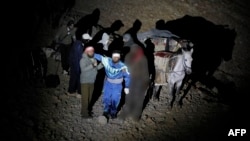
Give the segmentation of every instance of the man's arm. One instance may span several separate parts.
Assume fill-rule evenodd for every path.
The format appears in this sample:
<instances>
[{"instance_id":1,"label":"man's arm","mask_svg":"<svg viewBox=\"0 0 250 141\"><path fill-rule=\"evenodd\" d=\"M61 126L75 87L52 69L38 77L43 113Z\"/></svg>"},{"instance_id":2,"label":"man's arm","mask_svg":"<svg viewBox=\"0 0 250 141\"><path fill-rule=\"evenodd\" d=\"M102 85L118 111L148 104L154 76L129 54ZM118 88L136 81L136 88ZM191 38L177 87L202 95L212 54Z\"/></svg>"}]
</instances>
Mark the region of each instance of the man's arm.
<instances>
[{"instance_id":1,"label":"man's arm","mask_svg":"<svg viewBox=\"0 0 250 141\"><path fill-rule=\"evenodd\" d=\"M74 34L72 37L73 42L77 41L76 40L76 36Z\"/></svg>"},{"instance_id":2,"label":"man's arm","mask_svg":"<svg viewBox=\"0 0 250 141\"><path fill-rule=\"evenodd\" d=\"M99 61L102 61L102 58L103 56L99 54L97 54L95 52L94 57L95 59Z\"/></svg>"},{"instance_id":3,"label":"man's arm","mask_svg":"<svg viewBox=\"0 0 250 141\"><path fill-rule=\"evenodd\" d=\"M68 36L67 31L66 33L67 27L65 25L63 26L61 26L56 34L55 39L56 43L60 44L64 39L64 38Z\"/></svg>"},{"instance_id":4,"label":"man's arm","mask_svg":"<svg viewBox=\"0 0 250 141\"><path fill-rule=\"evenodd\" d=\"M72 34L72 39L74 43L76 40L76 36L75 31L76 33L76 28L74 28Z\"/></svg>"},{"instance_id":5,"label":"man's arm","mask_svg":"<svg viewBox=\"0 0 250 141\"><path fill-rule=\"evenodd\" d=\"M99 70L103 68L104 67L102 63L99 63L97 66L97 70Z\"/></svg>"},{"instance_id":6,"label":"man's arm","mask_svg":"<svg viewBox=\"0 0 250 141\"><path fill-rule=\"evenodd\" d=\"M54 40L56 43L59 43L60 39L59 38L61 34L62 30L62 26L61 28L59 28L58 32L57 32L55 37Z\"/></svg>"},{"instance_id":7,"label":"man's arm","mask_svg":"<svg viewBox=\"0 0 250 141\"><path fill-rule=\"evenodd\" d=\"M86 59L81 59L80 61L80 65L81 71L87 71L92 69L95 67L92 65L87 65L87 63Z\"/></svg>"},{"instance_id":8,"label":"man's arm","mask_svg":"<svg viewBox=\"0 0 250 141\"><path fill-rule=\"evenodd\" d=\"M123 69L123 77L125 81L125 88L129 88L130 80L130 75L127 69Z\"/></svg>"}]
</instances>

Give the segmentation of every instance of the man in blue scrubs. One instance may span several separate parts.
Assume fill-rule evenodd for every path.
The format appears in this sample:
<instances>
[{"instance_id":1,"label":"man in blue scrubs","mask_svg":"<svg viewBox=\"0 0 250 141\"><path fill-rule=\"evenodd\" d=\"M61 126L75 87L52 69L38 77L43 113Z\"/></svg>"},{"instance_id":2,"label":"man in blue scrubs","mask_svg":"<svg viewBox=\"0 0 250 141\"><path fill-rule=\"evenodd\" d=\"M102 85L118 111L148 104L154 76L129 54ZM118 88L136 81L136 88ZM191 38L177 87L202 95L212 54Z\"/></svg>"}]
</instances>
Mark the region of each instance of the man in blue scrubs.
<instances>
[{"instance_id":1,"label":"man in blue scrubs","mask_svg":"<svg viewBox=\"0 0 250 141\"><path fill-rule=\"evenodd\" d=\"M105 69L106 75L105 81L104 84L104 92L103 97L104 111L103 115L108 119L110 115L112 119L113 119L117 117L117 109L120 102L123 87L122 84L123 80L125 80L125 86L124 90L125 94L129 94L129 90L130 76L128 70L124 63L123 64L120 60L120 55L119 51L114 51L112 54L112 58L107 57L97 54L94 55L94 58L100 61L103 65Z\"/></svg>"}]
</instances>

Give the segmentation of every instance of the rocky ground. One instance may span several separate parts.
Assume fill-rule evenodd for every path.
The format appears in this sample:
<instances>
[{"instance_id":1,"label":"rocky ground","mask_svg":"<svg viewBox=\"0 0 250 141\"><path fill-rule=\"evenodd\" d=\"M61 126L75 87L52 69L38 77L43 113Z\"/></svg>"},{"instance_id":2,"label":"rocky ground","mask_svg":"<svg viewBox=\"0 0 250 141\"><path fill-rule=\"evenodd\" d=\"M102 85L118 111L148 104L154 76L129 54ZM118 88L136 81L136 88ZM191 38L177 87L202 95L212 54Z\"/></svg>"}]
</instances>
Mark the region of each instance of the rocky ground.
<instances>
[{"instance_id":1,"label":"rocky ground","mask_svg":"<svg viewBox=\"0 0 250 141\"><path fill-rule=\"evenodd\" d=\"M17 118L14 122L10 119L5 119L7 123L11 123L16 125L12 133L20 133L16 136L12 136L11 139L26 139L46 141L63 141L72 140L76 141L87 140L156 140L194 140L219 139L219 137L227 136L227 127L229 123L229 119L230 105L219 102L217 94L206 90L205 86L199 85L199 88L192 87L185 98L182 108L176 106L171 109L166 105L166 103L168 96L166 92L167 87L163 87L162 91L160 95L159 101L150 100L143 111L141 120L137 123L131 119L124 120L116 119L111 120L107 123L101 121L100 116L102 113L102 100L100 96L93 108L94 117L90 119L84 119L80 117L81 99L75 96L70 96L66 94L68 85L69 76L65 75L60 75L61 83L57 88L48 88L38 84L36 89L31 88L27 89L26 94L22 96L22 99L11 101L9 103L17 106L11 108L19 110L11 113L12 116Z\"/></svg>"},{"instance_id":2,"label":"rocky ground","mask_svg":"<svg viewBox=\"0 0 250 141\"><path fill-rule=\"evenodd\" d=\"M217 24L223 25L227 24L232 28L236 28L237 34L233 55L233 59L228 62L223 62L216 72L215 77L228 84L234 83L234 85L229 85L227 88L228 95L222 95L215 89L209 89L202 84L198 83L191 87L183 101L183 105L181 108L176 106L170 109L166 106L167 97L167 87L163 87L158 101L149 100L142 114L142 119L138 122L128 119L124 121L117 119L111 120L106 124L101 124L99 115L102 115L102 99L101 95L93 107L94 118L90 119L84 119L80 117L81 99L73 96L66 95L69 77L60 73L61 84L56 88L47 88L39 82L33 84L23 88L18 91L19 95L11 95L5 102L3 114L8 116L1 117L2 124L4 128L1 136L7 140L62 141L73 141L90 140L94 141L142 140L154 141L159 140L179 141L180 140L217 140L223 138L231 140L231 137L227 137L228 133L231 128L247 128L248 115L244 98L238 98L237 94L245 93L249 86L250 81L249 76L249 55L250 51L248 47L249 41L249 18L248 7L249 2L245 1L222 0L220 1L208 0L204 1L200 0L158 0L154 1L148 0L127 1L115 0L104 1L102 0L94 0L90 1L84 0L77 1L73 11L79 15L84 15L92 12L93 9L100 8L101 12L100 24L106 27L110 25L115 19L121 19L125 25L120 32L121 34L132 25L133 21L137 18L141 20L143 24L141 31L145 31L153 27L156 20L160 19L171 20L179 18L187 14L194 16L201 16ZM36 46L42 47L50 44L56 30L45 23L41 27L35 42ZM49 60L49 72L52 72L56 65L53 60ZM238 137L234 140L247 139Z\"/></svg>"}]
</instances>

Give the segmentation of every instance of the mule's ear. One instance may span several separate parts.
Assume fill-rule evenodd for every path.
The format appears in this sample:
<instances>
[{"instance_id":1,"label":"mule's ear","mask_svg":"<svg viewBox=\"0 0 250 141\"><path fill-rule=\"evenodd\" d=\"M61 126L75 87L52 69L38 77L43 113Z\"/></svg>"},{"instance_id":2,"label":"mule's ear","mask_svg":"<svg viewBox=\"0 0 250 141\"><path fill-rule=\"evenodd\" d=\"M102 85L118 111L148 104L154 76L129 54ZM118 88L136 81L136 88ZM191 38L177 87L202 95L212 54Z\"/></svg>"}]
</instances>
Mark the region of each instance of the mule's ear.
<instances>
[{"instance_id":1,"label":"mule's ear","mask_svg":"<svg viewBox=\"0 0 250 141\"><path fill-rule=\"evenodd\" d=\"M190 41L188 45L190 46L188 47L193 47L195 45L191 42Z\"/></svg>"},{"instance_id":2,"label":"mule's ear","mask_svg":"<svg viewBox=\"0 0 250 141\"><path fill-rule=\"evenodd\" d=\"M190 52L193 53L193 48L191 48Z\"/></svg>"},{"instance_id":3,"label":"mule's ear","mask_svg":"<svg viewBox=\"0 0 250 141\"><path fill-rule=\"evenodd\" d=\"M183 53L185 52L185 48L181 47L183 48L178 49L181 50L182 54Z\"/></svg>"}]
</instances>

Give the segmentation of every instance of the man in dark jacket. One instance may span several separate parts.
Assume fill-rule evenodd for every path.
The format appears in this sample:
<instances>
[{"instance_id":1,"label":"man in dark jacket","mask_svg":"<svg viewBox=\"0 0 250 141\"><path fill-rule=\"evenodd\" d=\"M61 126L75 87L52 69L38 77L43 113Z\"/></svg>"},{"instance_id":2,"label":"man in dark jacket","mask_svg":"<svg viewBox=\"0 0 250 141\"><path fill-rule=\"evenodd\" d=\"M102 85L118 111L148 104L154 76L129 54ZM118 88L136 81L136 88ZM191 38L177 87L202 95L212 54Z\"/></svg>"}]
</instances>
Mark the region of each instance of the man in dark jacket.
<instances>
[{"instance_id":1,"label":"man in dark jacket","mask_svg":"<svg viewBox=\"0 0 250 141\"><path fill-rule=\"evenodd\" d=\"M89 34L86 33L82 35L82 40L76 40L73 45L70 52L69 62L70 68L70 76L68 92L69 94L73 94L77 92L79 94L81 94L80 87L80 67L79 63L81 58L82 58L82 53L84 49L85 44L86 44L92 39Z\"/></svg>"},{"instance_id":2,"label":"man in dark jacket","mask_svg":"<svg viewBox=\"0 0 250 141\"><path fill-rule=\"evenodd\" d=\"M55 40L56 43L60 45L59 46L61 54L61 62L63 70L63 74L68 74L69 68L69 55L70 49L72 45L73 41L75 41L75 34L74 21L71 20L67 23L68 24L61 27L56 35Z\"/></svg>"},{"instance_id":3,"label":"man in dark jacket","mask_svg":"<svg viewBox=\"0 0 250 141\"><path fill-rule=\"evenodd\" d=\"M116 36L117 34L116 35L115 31L119 31L121 27L125 26L124 25L121 20L117 20L113 22L110 27L106 28L103 29L98 32L97 33L93 38L93 41L92 39L91 44L95 45L95 52L101 54L105 54L107 56L111 57L111 53L109 52L107 51L109 51L108 46L109 40L111 35Z\"/></svg>"},{"instance_id":4,"label":"man in dark jacket","mask_svg":"<svg viewBox=\"0 0 250 141\"><path fill-rule=\"evenodd\" d=\"M87 33L93 37L92 31L93 27L97 27L98 26L98 22L100 17L100 11L97 7L92 13L85 16L80 19L75 25L76 29L77 27L76 34L76 39L80 40L82 35L82 34Z\"/></svg>"},{"instance_id":5,"label":"man in dark jacket","mask_svg":"<svg viewBox=\"0 0 250 141\"><path fill-rule=\"evenodd\" d=\"M134 43L135 43L141 47L144 47L143 43L142 43L138 40L137 35L138 32L141 28L142 24L140 20L136 19L133 24L133 26L124 33L124 35L129 34L131 37Z\"/></svg>"}]
</instances>

